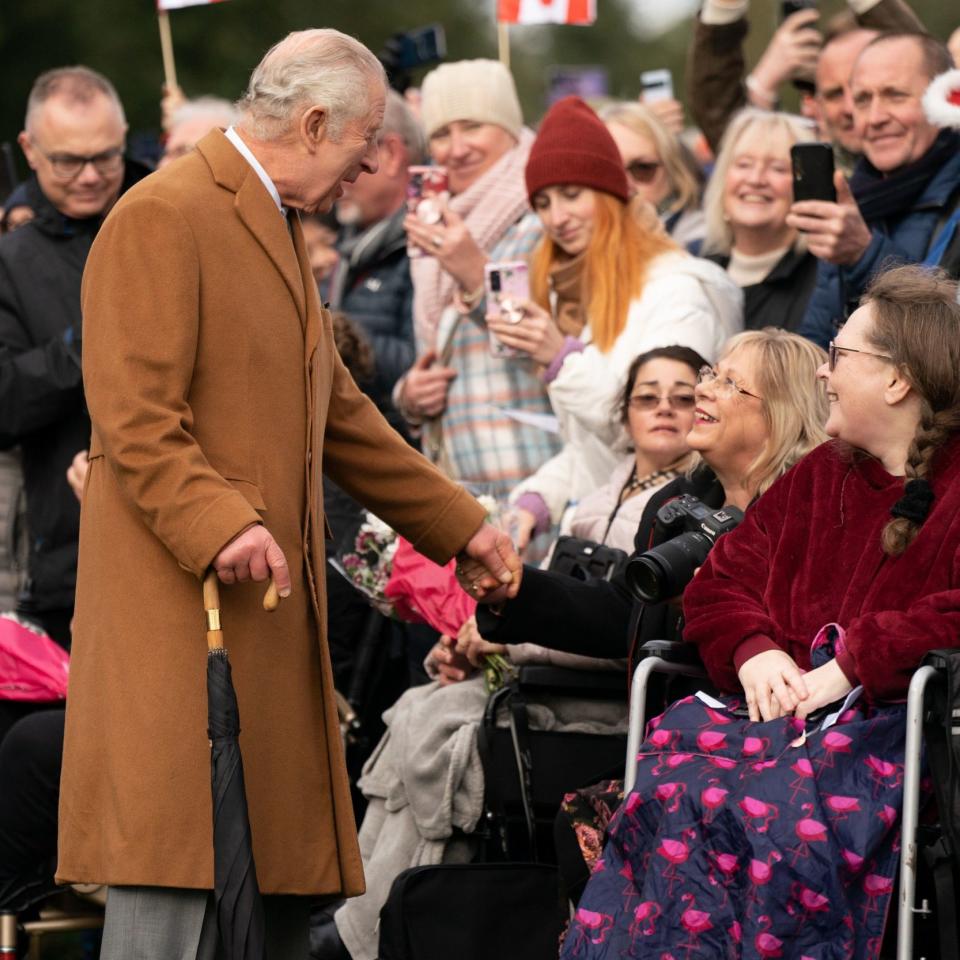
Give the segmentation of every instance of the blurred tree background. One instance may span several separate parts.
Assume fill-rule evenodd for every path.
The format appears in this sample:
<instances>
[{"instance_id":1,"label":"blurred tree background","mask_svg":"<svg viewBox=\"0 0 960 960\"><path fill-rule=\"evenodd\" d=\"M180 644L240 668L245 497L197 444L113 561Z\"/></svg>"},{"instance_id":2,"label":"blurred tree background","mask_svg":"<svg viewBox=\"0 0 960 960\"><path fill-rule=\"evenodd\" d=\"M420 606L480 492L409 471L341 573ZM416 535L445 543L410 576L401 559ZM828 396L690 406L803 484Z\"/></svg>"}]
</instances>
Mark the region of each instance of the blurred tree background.
<instances>
[{"instance_id":1,"label":"blurred tree background","mask_svg":"<svg viewBox=\"0 0 960 960\"><path fill-rule=\"evenodd\" d=\"M234 99L241 95L248 73L266 49L289 31L312 26L332 26L356 36L377 52L392 33L432 22L444 24L450 59L497 56L493 0L312 0L231 0L208 7L194 7L170 13L180 84L188 96L212 94ZM81 62L103 72L115 83L125 104L132 132L152 135L158 131L162 67L154 0L5 0L0 7L0 141L13 140L21 128L26 98L35 75L51 67ZM594 27L511 27L512 65L528 120L534 123L544 110L548 71L552 65L602 65L609 73L611 94L631 98L637 96L639 71L664 67L672 70L676 92L682 99L684 59L695 0L598 0L598 20ZM944 38L960 23L956 0L914 0L913 5L932 33ZM776 25L780 4L776 0L753 0L748 50L753 63ZM824 18L844 8L843 0L825 0L820 4Z\"/></svg>"}]
</instances>

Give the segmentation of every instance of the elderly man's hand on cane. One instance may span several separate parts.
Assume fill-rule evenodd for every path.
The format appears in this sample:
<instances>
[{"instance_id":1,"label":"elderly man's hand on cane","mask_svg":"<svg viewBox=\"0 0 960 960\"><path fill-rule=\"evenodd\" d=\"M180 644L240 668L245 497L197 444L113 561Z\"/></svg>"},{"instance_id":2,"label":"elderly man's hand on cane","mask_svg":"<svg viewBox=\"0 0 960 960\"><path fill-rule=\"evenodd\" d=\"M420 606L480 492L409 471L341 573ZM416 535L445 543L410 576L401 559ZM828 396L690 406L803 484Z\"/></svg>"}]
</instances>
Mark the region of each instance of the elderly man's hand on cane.
<instances>
[{"instance_id":1,"label":"elderly man's hand on cane","mask_svg":"<svg viewBox=\"0 0 960 960\"><path fill-rule=\"evenodd\" d=\"M272 577L280 597L285 598L291 595L291 579L285 555L279 545L266 528L259 524L254 524L241 532L218 553L212 565L222 583L229 584L251 580L262 582Z\"/></svg>"},{"instance_id":2,"label":"elderly man's hand on cane","mask_svg":"<svg viewBox=\"0 0 960 960\"><path fill-rule=\"evenodd\" d=\"M519 589L522 572L522 564L508 535L485 522L458 555L457 559L456 574L461 587L478 601L497 602L515 597Z\"/></svg>"}]
</instances>

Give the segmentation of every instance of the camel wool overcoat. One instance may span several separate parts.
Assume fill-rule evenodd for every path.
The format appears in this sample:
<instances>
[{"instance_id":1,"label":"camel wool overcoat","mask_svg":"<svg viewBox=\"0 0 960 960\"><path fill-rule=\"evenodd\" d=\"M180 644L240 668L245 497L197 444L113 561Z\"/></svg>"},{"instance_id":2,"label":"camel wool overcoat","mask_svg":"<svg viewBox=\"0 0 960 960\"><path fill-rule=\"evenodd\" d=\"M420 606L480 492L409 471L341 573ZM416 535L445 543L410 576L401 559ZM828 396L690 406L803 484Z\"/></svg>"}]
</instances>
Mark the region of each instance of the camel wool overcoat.
<instances>
[{"instance_id":1,"label":"camel wool overcoat","mask_svg":"<svg viewBox=\"0 0 960 960\"><path fill-rule=\"evenodd\" d=\"M203 889L213 886L212 813L205 677L206 649L200 580L219 550L250 524L263 523L281 545L291 569L294 591L273 615L262 610L263 584L221 585L222 624L240 706L242 750L258 879L263 893L358 895L364 881L339 734L325 624L322 471L440 563L461 549L484 521L484 509L406 444L357 388L336 354L329 313L319 303L297 215L286 221L262 181L221 131L213 131L192 154L147 178L124 196L106 220L90 253L83 284L83 373L93 430L81 521L78 587L60 802L58 880Z\"/></svg>"}]
</instances>

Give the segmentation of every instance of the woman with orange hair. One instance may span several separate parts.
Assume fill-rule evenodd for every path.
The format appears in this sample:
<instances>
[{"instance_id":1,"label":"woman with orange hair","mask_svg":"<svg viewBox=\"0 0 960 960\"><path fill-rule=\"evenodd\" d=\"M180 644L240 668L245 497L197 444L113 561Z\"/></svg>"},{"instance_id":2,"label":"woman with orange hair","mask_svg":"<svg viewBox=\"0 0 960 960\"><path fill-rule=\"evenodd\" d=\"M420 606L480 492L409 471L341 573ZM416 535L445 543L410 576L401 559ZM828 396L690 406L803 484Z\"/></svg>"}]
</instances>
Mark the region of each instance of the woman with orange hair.
<instances>
[{"instance_id":1,"label":"woman with orange hair","mask_svg":"<svg viewBox=\"0 0 960 960\"><path fill-rule=\"evenodd\" d=\"M554 105L544 118L525 170L528 196L544 227L544 238L534 252L531 270L531 299L486 319L491 330L503 344L526 352L543 366L551 404L559 420L565 448L515 491L513 498L519 510L521 548L532 534L558 522L566 504L605 484L621 455L615 451L621 437L610 411L633 357L650 349L671 345L688 346L712 361L725 340L742 328L742 297L739 290L717 266L684 253L661 229L654 210L637 197L632 200L618 148L604 125L584 101L570 96Z\"/></svg>"}]
</instances>

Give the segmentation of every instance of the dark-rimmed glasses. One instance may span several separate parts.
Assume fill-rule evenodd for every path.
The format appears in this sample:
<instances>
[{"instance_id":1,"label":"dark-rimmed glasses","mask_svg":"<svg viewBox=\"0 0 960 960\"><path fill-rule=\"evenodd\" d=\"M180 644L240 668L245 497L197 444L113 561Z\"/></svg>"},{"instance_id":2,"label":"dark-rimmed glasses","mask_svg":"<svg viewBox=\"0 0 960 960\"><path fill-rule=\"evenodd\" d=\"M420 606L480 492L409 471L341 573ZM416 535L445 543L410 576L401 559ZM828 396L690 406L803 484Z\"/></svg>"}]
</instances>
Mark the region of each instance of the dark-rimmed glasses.
<instances>
[{"instance_id":1,"label":"dark-rimmed glasses","mask_svg":"<svg viewBox=\"0 0 960 960\"><path fill-rule=\"evenodd\" d=\"M839 353L856 353L892 362L892 358L887 355L883 355L876 353L859 349L839 346L835 342L831 341L828 347L828 368L831 373L835 370Z\"/></svg>"},{"instance_id":2,"label":"dark-rimmed glasses","mask_svg":"<svg viewBox=\"0 0 960 960\"><path fill-rule=\"evenodd\" d=\"M625 164L625 170L630 178L639 183L648 184L653 180L662 164L660 162L650 161L634 160L629 163Z\"/></svg>"},{"instance_id":3,"label":"dark-rimmed glasses","mask_svg":"<svg viewBox=\"0 0 960 960\"><path fill-rule=\"evenodd\" d=\"M117 172L122 168L124 161L124 147L119 146L94 155L86 156L67 154L49 154L34 144L34 146L50 163L53 174L59 179L66 181L74 180L88 164L92 164L100 176L106 176Z\"/></svg>"},{"instance_id":4,"label":"dark-rimmed glasses","mask_svg":"<svg viewBox=\"0 0 960 960\"><path fill-rule=\"evenodd\" d=\"M715 383L717 389L731 396L736 392L762 401L762 398L740 386L730 376L721 376L712 366L704 365L698 372L697 384L708 384Z\"/></svg>"},{"instance_id":5,"label":"dark-rimmed glasses","mask_svg":"<svg viewBox=\"0 0 960 960\"><path fill-rule=\"evenodd\" d=\"M651 393L632 395L627 402L630 408L637 411L651 411L657 408L665 398L673 411L689 411L695 407L696 400L694 394L668 394L664 395Z\"/></svg>"}]
</instances>

